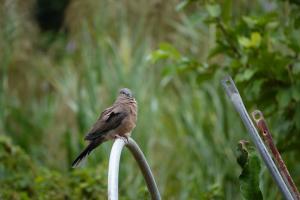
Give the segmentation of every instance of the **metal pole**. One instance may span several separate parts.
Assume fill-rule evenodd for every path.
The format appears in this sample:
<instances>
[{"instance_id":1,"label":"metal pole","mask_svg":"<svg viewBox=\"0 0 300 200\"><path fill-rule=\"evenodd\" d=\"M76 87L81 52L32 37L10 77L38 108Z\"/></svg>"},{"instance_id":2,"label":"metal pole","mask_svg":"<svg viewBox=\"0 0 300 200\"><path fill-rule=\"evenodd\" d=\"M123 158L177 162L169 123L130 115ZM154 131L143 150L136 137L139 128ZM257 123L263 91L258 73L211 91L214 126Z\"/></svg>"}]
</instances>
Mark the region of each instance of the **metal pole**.
<instances>
[{"instance_id":1,"label":"metal pole","mask_svg":"<svg viewBox=\"0 0 300 200\"><path fill-rule=\"evenodd\" d=\"M252 118L256 123L261 135L272 154L278 169L281 174L291 193L295 199L300 200L300 194L283 160L274 142L270 131L265 120L261 111L260 110L256 110L252 112Z\"/></svg>"},{"instance_id":2,"label":"metal pole","mask_svg":"<svg viewBox=\"0 0 300 200\"><path fill-rule=\"evenodd\" d=\"M153 175L149 166L143 153L137 144L132 138L124 139L120 138L116 139L113 145L110 155L109 163L108 180L108 199L111 200L118 200L118 184L119 166L121 154L123 147L125 146L130 150L138 164L146 182L148 190L150 193L152 200L159 200L161 199L160 194L158 189Z\"/></svg>"},{"instance_id":3,"label":"metal pole","mask_svg":"<svg viewBox=\"0 0 300 200\"><path fill-rule=\"evenodd\" d=\"M279 188L281 192L285 199L289 200L293 200L294 199L291 194L288 188L278 170L272 158L263 142L258 133L258 132L250 118L245 107L241 97L231 77L230 76L223 78L222 83L223 87L240 116L250 135L263 160L270 172L272 176Z\"/></svg>"}]
</instances>

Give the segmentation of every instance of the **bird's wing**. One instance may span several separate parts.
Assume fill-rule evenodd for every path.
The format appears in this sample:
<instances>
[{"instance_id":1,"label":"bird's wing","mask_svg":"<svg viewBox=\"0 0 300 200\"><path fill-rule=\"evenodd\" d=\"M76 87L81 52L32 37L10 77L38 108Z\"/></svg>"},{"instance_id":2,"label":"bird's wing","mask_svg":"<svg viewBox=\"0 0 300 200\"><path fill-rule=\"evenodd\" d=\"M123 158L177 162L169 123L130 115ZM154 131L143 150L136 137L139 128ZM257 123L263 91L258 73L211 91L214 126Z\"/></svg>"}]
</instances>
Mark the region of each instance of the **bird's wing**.
<instances>
[{"instance_id":1,"label":"bird's wing","mask_svg":"<svg viewBox=\"0 0 300 200\"><path fill-rule=\"evenodd\" d=\"M114 108L113 106L106 108L100 115L98 119L98 121L102 119L105 120L107 119Z\"/></svg>"},{"instance_id":2,"label":"bird's wing","mask_svg":"<svg viewBox=\"0 0 300 200\"><path fill-rule=\"evenodd\" d=\"M86 140L94 140L94 139L104 135L105 134L109 131L114 129L118 127L121 123L124 118L128 115L126 111L120 106L115 106L107 109L101 113L100 117L97 121L92 128L85 137Z\"/></svg>"}]
</instances>

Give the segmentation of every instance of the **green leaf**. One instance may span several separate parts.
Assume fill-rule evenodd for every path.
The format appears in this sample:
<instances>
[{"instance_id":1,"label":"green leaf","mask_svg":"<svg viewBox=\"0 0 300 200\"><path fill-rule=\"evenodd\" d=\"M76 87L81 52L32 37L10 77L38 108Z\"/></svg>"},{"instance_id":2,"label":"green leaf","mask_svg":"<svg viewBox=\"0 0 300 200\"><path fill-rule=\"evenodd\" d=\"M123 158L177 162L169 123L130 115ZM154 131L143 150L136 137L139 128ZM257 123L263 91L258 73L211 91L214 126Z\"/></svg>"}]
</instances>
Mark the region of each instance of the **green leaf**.
<instances>
[{"instance_id":1,"label":"green leaf","mask_svg":"<svg viewBox=\"0 0 300 200\"><path fill-rule=\"evenodd\" d=\"M287 89L288 90L279 90L279 91L276 96L276 98L280 108L284 108L288 106L291 100L292 96L291 91Z\"/></svg>"},{"instance_id":2,"label":"green leaf","mask_svg":"<svg viewBox=\"0 0 300 200\"><path fill-rule=\"evenodd\" d=\"M260 16L243 16L242 20L244 21L247 26L251 29L264 28L268 28L266 29L270 30L274 29L279 26L277 13L275 12L270 12L270 13Z\"/></svg>"},{"instance_id":3,"label":"green leaf","mask_svg":"<svg viewBox=\"0 0 300 200\"><path fill-rule=\"evenodd\" d=\"M181 1L178 5L177 3L176 10L179 11L180 11L186 7L191 1L192 0L185 0Z\"/></svg>"},{"instance_id":4,"label":"green leaf","mask_svg":"<svg viewBox=\"0 0 300 200\"><path fill-rule=\"evenodd\" d=\"M251 46L251 40L246 37L242 37L244 36L238 38L239 45L240 44L242 46L246 48L250 48Z\"/></svg>"},{"instance_id":5,"label":"green leaf","mask_svg":"<svg viewBox=\"0 0 300 200\"><path fill-rule=\"evenodd\" d=\"M250 80L255 73L256 71L256 69L249 68L245 70L244 69L242 73L237 74L236 79L237 82L241 82Z\"/></svg>"},{"instance_id":6,"label":"green leaf","mask_svg":"<svg viewBox=\"0 0 300 200\"><path fill-rule=\"evenodd\" d=\"M251 35L251 46L254 47L259 47L261 43L261 37L260 33L256 32L253 32Z\"/></svg>"},{"instance_id":7,"label":"green leaf","mask_svg":"<svg viewBox=\"0 0 300 200\"><path fill-rule=\"evenodd\" d=\"M251 92L252 92L254 96L259 96L259 94L261 90L262 86L264 82L264 81L265 80L262 79L254 81L252 85L250 86L251 88Z\"/></svg>"},{"instance_id":8,"label":"green leaf","mask_svg":"<svg viewBox=\"0 0 300 200\"><path fill-rule=\"evenodd\" d=\"M247 25L248 26L251 28L255 27L257 25L258 21L255 19L251 17L247 16L243 16L242 20L243 18L243 20Z\"/></svg>"},{"instance_id":9,"label":"green leaf","mask_svg":"<svg viewBox=\"0 0 300 200\"><path fill-rule=\"evenodd\" d=\"M218 45L217 46L210 50L208 57L209 59L214 57L225 52L226 50L227 49L223 47L225 46Z\"/></svg>"},{"instance_id":10,"label":"green leaf","mask_svg":"<svg viewBox=\"0 0 300 200\"><path fill-rule=\"evenodd\" d=\"M300 44L299 37L300 31L298 30L293 30L293 31L287 28L285 29L286 33L285 36L287 37L282 41L287 44L287 46L293 50L296 54L300 51Z\"/></svg>"},{"instance_id":11,"label":"green leaf","mask_svg":"<svg viewBox=\"0 0 300 200\"><path fill-rule=\"evenodd\" d=\"M181 57L180 53L172 44L166 43L161 43L159 47L159 49L165 52L171 57L177 60L178 59Z\"/></svg>"},{"instance_id":12,"label":"green leaf","mask_svg":"<svg viewBox=\"0 0 300 200\"><path fill-rule=\"evenodd\" d=\"M250 38L245 37L243 36L238 38L238 41L240 45L246 48L256 48L260 46L261 42L261 37L260 33L256 32L255 32L251 33L251 34Z\"/></svg>"},{"instance_id":13,"label":"green leaf","mask_svg":"<svg viewBox=\"0 0 300 200\"><path fill-rule=\"evenodd\" d=\"M242 195L243 199L248 200L262 200L263 198L262 193L259 187L259 176L261 169L260 159L259 158L255 150L252 146L249 146L249 142L244 140L242 140L238 143L237 150L237 161L241 168L242 168L242 172L240 176L239 177L240 187L240 191Z\"/></svg>"},{"instance_id":14,"label":"green leaf","mask_svg":"<svg viewBox=\"0 0 300 200\"><path fill-rule=\"evenodd\" d=\"M266 27L271 30L275 29L280 25L279 22L275 21L273 22L268 23Z\"/></svg>"},{"instance_id":15,"label":"green leaf","mask_svg":"<svg viewBox=\"0 0 300 200\"><path fill-rule=\"evenodd\" d=\"M211 17L215 18L219 17L221 13L221 9L219 4L208 4L207 3L206 8L208 12Z\"/></svg>"},{"instance_id":16,"label":"green leaf","mask_svg":"<svg viewBox=\"0 0 300 200\"><path fill-rule=\"evenodd\" d=\"M147 56L146 60L150 61L154 63L160 60L168 59L172 59L173 60L178 61L181 57L180 53L175 47L168 43L161 43L159 49L154 51L150 54Z\"/></svg>"},{"instance_id":17,"label":"green leaf","mask_svg":"<svg viewBox=\"0 0 300 200\"><path fill-rule=\"evenodd\" d=\"M293 64L292 73L295 74L300 74L300 62L295 63Z\"/></svg>"},{"instance_id":18,"label":"green leaf","mask_svg":"<svg viewBox=\"0 0 300 200\"><path fill-rule=\"evenodd\" d=\"M146 60L150 61L154 63L158 62L157 61L169 58L169 54L166 52L162 50L159 49L152 52L152 53L147 56Z\"/></svg>"},{"instance_id":19,"label":"green leaf","mask_svg":"<svg viewBox=\"0 0 300 200\"><path fill-rule=\"evenodd\" d=\"M169 66L164 66L164 68L162 70L162 74L163 78L164 76L168 76L172 74L175 74L176 72L175 67L172 65L167 65Z\"/></svg>"}]
</instances>

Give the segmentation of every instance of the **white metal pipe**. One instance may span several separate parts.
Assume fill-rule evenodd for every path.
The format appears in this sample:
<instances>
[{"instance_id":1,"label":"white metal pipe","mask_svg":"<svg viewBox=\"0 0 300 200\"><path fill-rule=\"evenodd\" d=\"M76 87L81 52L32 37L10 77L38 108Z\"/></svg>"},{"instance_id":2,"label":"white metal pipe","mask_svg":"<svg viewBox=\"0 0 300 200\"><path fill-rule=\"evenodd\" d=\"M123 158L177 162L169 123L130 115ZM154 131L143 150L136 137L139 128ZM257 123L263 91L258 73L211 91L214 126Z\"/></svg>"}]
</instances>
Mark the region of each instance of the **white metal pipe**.
<instances>
[{"instance_id":1,"label":"white metal pipe","mask_svg":"<svg viewBox=\"0 0 300 200\"><path fill-rule=\"evenodd\" d=\"M108 178L108 199L111 200L118 200L118 184L119 166L121 154L123 147L125 146L130 150L138 164L143 175L149 192L151 196L152 200L159 200L161 199L160 194L158 189L153 175L149 166L143 153L137 144L132 138L124 139L120 138L116 139L113 145L110 155L109 165Z\"/></svg>"}]
</instances>

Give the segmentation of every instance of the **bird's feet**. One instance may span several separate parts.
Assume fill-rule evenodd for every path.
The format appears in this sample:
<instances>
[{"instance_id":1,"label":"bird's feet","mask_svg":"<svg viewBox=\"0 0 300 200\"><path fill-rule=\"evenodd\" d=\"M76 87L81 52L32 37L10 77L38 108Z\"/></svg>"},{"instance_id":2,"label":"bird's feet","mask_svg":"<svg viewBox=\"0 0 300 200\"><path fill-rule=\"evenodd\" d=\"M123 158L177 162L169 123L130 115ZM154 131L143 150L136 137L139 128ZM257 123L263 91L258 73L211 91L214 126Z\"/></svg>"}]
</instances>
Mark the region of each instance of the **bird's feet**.
<instances>
[{"instance_id":1,"label":"bird's feet","mask_svg":"<svg viewBox=\"0 0 300 200\"><path fill-rule=\"evenodd\" d=\"M122 139L126 144L129 143L129 138L126 136L115 135L115 139Z\"/></svg>"}]
</instances>

